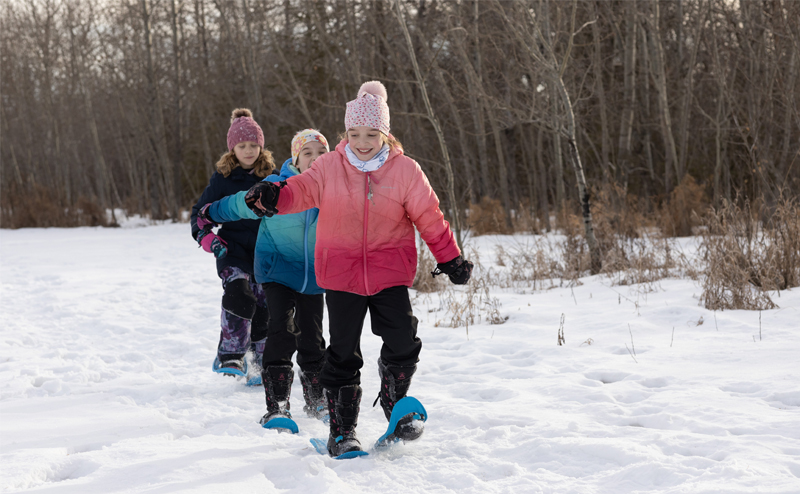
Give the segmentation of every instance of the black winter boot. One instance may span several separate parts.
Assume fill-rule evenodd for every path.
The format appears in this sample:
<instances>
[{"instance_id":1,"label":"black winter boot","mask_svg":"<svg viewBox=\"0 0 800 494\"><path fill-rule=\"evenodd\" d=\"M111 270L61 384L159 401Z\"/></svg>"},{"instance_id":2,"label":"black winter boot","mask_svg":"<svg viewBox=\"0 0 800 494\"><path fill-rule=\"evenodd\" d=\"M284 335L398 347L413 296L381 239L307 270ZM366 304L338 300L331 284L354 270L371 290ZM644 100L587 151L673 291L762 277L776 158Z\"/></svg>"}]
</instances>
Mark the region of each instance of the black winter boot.
<instances>
[{"instance_id":1,"label":"black winter boot","mask_svg":"<svg viewBox=\"0 0 800 494\"><path fill-rule=\"evenodd\" d=\"M299 375L302 385L305 404L303 410L311 417L321 419L328 414L328 407L323 392L323 388L319 380L320 372L322 368L322 361L319 364L300 370Z\"/></svg>"},{"instance_id":2,"label":"black winter boot","mask_svg":"<svg viewBox=\"0 0 800 494\"><path fill-rule=\"evenodd\" d=\"M377 401L379 400L388 421L389 420L394 406L398 401L406 396L411 383L411 379L416 370L416 365L404 367L396 366L387 366L380 357L377 364L381 381L381 387ZM403 440L414 440L420 437L424 430L422 421L413 421L413 417L410 415L399 420L394 435Z\"/></svg>"},{"instance_id":3,"label":"black winter boot","mask_svg":"<svg viewBox=\"0 0 800 494\"><path fill-rule=\"evenodd\" d=\"M359 385L351 385L335 389L325 389L325 394L330 414L330 433L327 445L328 452L332 456L338 456L351 451L362 451L360 442L357 438L355 430L357 422L362 391Z\"/></svg>"},{"instance_id":4,"label":"black winter boot","mask_svg":"<svg viewBox=\"0 0 800 494\"><path fill-rule=\"evenodd\" d=\"M266 397L267 413L261 418L260 422L262 425L274 418L279 417L291 418L289 398L294 375L293 369L291 365L285 365L283 366L271 366L265 367L262 371L262 378Z\"/></svg>"}]
</instances>

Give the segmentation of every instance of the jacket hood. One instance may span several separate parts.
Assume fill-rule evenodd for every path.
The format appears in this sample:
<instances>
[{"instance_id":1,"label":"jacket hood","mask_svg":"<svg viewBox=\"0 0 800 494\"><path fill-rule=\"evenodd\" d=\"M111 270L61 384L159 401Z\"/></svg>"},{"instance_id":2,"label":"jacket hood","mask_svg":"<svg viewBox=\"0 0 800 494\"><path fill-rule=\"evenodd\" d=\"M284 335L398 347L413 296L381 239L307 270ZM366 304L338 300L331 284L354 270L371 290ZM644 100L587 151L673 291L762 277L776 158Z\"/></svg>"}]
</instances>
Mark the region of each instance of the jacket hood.
<instances>
[{"instance_id":1,"label":"jacket hood","mask_svg":"<svg viewBox=\"0 0 800 494\"><path fill-rule=\"evenodd\" d=\"M283 180L298 174L300 173L298 169L292 164L292 158L288 158L283 164L281 168L280 175L281 180Z\"/></svg>"}]
</instances>

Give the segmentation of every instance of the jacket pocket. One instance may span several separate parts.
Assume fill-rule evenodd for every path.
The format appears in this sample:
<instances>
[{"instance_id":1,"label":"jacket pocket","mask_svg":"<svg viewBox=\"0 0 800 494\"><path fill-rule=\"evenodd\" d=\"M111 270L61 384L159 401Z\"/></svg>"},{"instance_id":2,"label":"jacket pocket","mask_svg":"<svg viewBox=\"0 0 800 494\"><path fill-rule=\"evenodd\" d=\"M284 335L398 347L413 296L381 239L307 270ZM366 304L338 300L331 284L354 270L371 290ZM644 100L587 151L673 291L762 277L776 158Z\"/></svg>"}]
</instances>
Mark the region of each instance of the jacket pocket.
<instances>
[{"instance_id":1,"label":"jacket pocket","mask_svg":"<svg viewBox=\"0 0 800 494\"><path fill-rule=\"evenodd\" d=\"M388 248L390 249L374 251L368 253L368 262L370 290L378 291L387 287L404 285L409 287L413 280L413 276L408 259L402 248Z\"/></svg>"},{"instance_id":2,"label":"jacket pocket","mask_svg":"<svg viewBox=\"0 0 800 494\"><path fill-rule=\"evenodd\" d=\"M415 274L415 270L412 269L411 264L406 253L402 248L398 247L397 249L399 257L402 260L405 267L407 276L412 280Z\"/></svg>"},{"instance_id":3,"label":"jacket pocket","mask_svg":"<svg viewBox=\"0 0 800 494\"><path fill-rule=\"evenodd\" d=\"M363 259L360 252L354 254L353 250L341 249L324 248L322 254L322 264L319 268L318 284L330 289L358 293L363 285Z\"/></svg>"},{"instance_id":4,"label":"jacket pocket","mask_svg":"<svg viewBox=\"0 0 800 494\"><path fill-rule=\"evenodd\" d=\"M274 252L269 255L265 260L262 266L265 271L265 278L269 279L273 278L274 273L279 260L278 257L278 253Z\"/></svg>"}]
</instances>

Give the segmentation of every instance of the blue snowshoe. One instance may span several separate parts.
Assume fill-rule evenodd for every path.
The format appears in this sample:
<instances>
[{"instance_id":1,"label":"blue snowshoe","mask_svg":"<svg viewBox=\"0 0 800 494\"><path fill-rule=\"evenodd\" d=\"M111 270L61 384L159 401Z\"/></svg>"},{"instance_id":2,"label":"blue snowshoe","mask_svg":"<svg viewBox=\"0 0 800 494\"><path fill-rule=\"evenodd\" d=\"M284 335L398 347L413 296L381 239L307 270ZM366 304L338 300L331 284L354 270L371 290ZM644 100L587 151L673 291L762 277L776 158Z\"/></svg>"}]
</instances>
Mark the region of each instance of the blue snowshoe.
<instances>
[{"instance_id":1,"label":"blue snowshoe","mask_svg":"<svg viewBox=\"0 0 800 494\"><path fill-rule=\"evenodd\" d=\"M222 362L219 357L216 357L212 365L212 369L214 372L236 377L244 377L247 373L247 361L244 359L229 359Z\"/></svg>"},{"instance_id":2,"label":"blue snowshoe","mask_svg":"<svg viewBox=\"0 0 800 494\"><path fill-rule=\"evenodd\" d=\"M259 420L264 429L274 429L279 432L285 432L298 433L299 428L292 418L289 400L294 374L291 364L282 366L269 366L263 369L262 374L266 399L267 413Z\"/></svg>"}]
</instances>

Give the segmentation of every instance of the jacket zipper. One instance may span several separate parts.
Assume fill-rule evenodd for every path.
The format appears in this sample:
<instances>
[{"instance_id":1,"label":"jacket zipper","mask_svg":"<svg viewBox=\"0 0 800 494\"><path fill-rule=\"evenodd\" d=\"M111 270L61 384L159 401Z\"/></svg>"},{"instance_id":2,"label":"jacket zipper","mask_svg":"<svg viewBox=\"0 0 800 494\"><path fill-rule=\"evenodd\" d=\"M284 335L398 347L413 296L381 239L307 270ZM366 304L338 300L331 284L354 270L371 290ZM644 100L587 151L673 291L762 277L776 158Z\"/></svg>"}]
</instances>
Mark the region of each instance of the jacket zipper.
<instances>
[{"instance_id":1,"label":"jacket zipper","mask_svg":"<svg viewBox=\"0 0 800 494\"><path fill-rule=\"evenodd\" d=\"M371 172L366 172L366 180L364 214L363 242L362 249L363 265L365 289L366 294L370 294L367 270L367 239L368 217L368 205L372 196L371 192L370 177Z\"/></svg>"},{"instance_id":2,"label":"jacket zipper","mask_svg":"<svg viewBox=\"0 0 800 494\"><path fill-rule=\"evenodd\" d=\"M308 280L308 272L309 268L308 263L308 238L309 220L310 210L307 210L305 215L304 238L304 282L300 291L302 294L306 288Z\"/></svg>"}]
</instances>

